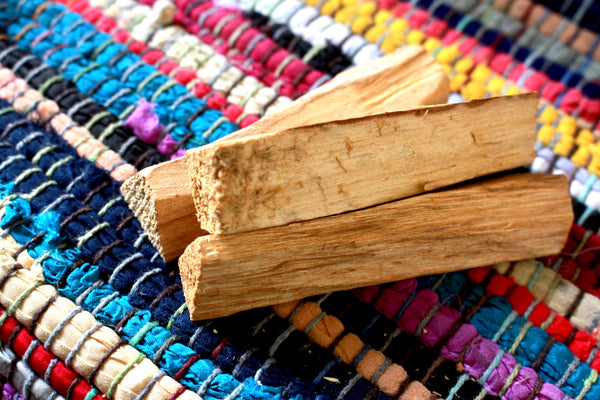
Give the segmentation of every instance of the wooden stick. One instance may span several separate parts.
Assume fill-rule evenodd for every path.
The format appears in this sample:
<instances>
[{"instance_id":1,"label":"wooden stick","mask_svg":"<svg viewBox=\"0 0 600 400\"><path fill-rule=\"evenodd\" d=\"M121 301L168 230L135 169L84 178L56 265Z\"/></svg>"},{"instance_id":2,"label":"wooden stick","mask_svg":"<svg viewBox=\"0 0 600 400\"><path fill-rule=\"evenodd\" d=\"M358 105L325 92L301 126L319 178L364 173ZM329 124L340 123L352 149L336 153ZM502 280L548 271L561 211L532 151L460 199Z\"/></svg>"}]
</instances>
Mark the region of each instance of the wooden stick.
<instances>
[{"instance_id":1,"label":"wooden stick","mask_svg":"<svg viewBox=\"0 0 600 400\"><path fill-rule=\"evenodd\" d=\"M196 320L223 316L247 309L281 303L309 296L430 274L447 272L490 264L558 253L564 244L573 219L567 181L563 176L516 174L413 197L358 211L283 226L233 234L208 235L195 240L178 260L187 304L192 319Z\"/></svg>"},{"instance_id":2,"label":"wooden stick","mask_svg":"<svg viewBox=\"0 0 600 400\"><path fill-rule=\"evenodd\" d=\"M267 116L250 126L227 137L222 140L291 128L308 124L361 116L392 110L398 110L417 105L446 103L449 93L449 84L444 71L426 51L416 46L407 46L392 54L343 72L331 81L296 101L285 110ZM126 200L148 234L151 241L166 261L174 260L198 236L204 234L196 217L189 180L187 174L188 169L185 159L178 159L143 170L123 184L121 189Z\"/></svg>"},{"instance_id":3,"label":"wooden stick","mask_svg":"<svg viewBox=\"0 0 600 400\"><path fill-rule=\"evenodd\" d=\"M534 160L536 94L514 96L472 101L467 103L433 106L293 129L273 134L253 136L205 146L192 153L188 160L195 204L202 228L212 233L231 233L247 231L333 215L395 200L504 170L523 166Z\"/></svg>"},{"instance_id":4,"label":"wooden stick","mask_svg":"<svg viewBox=\"0 0 600 400\"><path fill-rule=\"evenodd\" d=\"M219 142L249 136L276 132L306 125L359 117L385 112L396 111L421 105L442 104L447 102L449 94L449 82L442 68L424 49L418 46L409 46L397 52L350 69L339 74L327 83L303 96L284 110L268 115L250 126L220 140Z\"/></svg>"}]
</instances>

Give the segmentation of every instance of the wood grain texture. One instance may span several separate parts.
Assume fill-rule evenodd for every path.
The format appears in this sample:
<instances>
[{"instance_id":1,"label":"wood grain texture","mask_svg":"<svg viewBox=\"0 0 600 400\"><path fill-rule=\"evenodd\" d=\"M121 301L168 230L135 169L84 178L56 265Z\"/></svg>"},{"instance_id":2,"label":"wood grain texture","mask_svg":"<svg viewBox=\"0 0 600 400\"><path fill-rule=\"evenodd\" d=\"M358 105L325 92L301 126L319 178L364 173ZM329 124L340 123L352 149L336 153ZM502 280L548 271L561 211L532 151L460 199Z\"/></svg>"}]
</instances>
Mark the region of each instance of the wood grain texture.
<instances>
[{"instance_id":1,"label":"wood grain texture","mask_svg":"<svg viewBox=\"0 0 600 400\"><path fill-rule=\"evenodd\" d=\"M481 176L529 164L534 160L535 126L537 94L526 94L448 105L439 105L291 129L273 134L253 136L205 146L193 152L188 160L195 204L203 229L212 233L231 233L248 231L337 214L407 197Z\"/></svg>"},{"instance_id":2,"label":"wood grain texture","mask_svg":"<svg viewBox=\"0 0 600 400\"><path fill-rule=\"evenodd\" d=\"M247 136L309 124L344 118L349 118L419 105L445 103L449 95L448 80L443 70L425 50L416 46L407 46L392 54L343 72L331 81L307 95L292 103L289 108L266 116L252 125L221 140L225 141L236 137ZM153 166L141 171L123 184L121 189L135 215L140 220L150 239L165 260L170 261L179 256L188 244L203 233L196 217L185 158ZM337 107L341 100L346 107Z\"/></svg>"},{"instance_id":3,"label":"wood grain texture","mask_svg":"<svg viewBox=\"0 0 600 400\"><path fill-rule=\"evenodd\" d=\"M180 256L193 239L206 233L200 226L196 217L187 171L188 168L184 158L169 162L169 168L163 168L164 163L146 168L124 182L121 187L121 191L130 208L148 234L149 239L164 260L169 261L173 260ZM189 215L191 209L193 215Z\"/></svg>"},{"instance_id":4,"label":"wood grain texture","mask_svg":"<svg viewBox=\"0 0 600 400\"><path fill-rule=\"evenodd\" d=\"M293 102L284 110L268 115L251 125L233 134L219 140L218 142L261 134L272 133L306 125L370 115L385 112L402 110L421 105L442 104L446 103L450 92L447 76L439 64L421 46L406 46L396 52L349 69L337 75L330 81Z\"/></svg>"},{"instance_id":5,"label":"wood grain texture","mask_svg":"<svg viewBox=\"0 0 600 400\"><path fill-rule=\"evenodd\" d=\"M425 194L345 214L242 233L209 235L196 239L178 260L188 309L193 320L220 317L251 308L282 303L313 295L399 280L417 276L454 271L496 263L537 257L558 253L565 243L573 218L567 180L563 176L517 174Z\"/></svg>"}]
</instances>

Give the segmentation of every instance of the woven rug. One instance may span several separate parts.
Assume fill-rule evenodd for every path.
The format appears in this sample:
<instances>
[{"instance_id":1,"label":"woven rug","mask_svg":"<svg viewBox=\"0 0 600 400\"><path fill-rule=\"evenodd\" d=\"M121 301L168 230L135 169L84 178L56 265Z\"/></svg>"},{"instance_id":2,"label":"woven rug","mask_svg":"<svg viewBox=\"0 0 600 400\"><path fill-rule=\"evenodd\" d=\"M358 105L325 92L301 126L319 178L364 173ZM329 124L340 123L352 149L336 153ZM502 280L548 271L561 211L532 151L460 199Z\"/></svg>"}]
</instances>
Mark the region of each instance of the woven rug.
<instances>
[{"instance_id":1,"label":"woven rug","mask_svg":"<svg viewBox=\"0 0 600 400\"><path fill-rule=\"evenodd\" d=\"M175 0L5 0L0 3L0 378L3 399L338 399L494 399L525 400L600 399L600 269L597 265L600 254L600 146L600 3L594 0L536 2L531 0ZM176 262L165 264L121 195L120 184L144 167L183 156L186 150L210 143L284 107L346 69L389 53L406 44L420 44L437 59L449 76L452 92L449 103L535 90L540 95L533 171L566 175L576 217L563 252L552 256L334 293L209 321L190 322Z\"/></svg>"}]
</instances>

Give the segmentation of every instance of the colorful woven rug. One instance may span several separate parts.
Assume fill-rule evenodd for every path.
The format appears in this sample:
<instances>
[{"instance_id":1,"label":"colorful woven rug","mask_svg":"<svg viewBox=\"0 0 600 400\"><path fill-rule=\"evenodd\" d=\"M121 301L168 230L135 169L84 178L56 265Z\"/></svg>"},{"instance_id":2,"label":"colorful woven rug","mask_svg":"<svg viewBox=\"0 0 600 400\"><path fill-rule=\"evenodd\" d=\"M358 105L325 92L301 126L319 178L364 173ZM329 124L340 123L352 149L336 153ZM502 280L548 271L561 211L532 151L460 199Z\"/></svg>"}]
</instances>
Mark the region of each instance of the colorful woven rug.
<instances>
[{"instance_id":1,"label":"colorful woven rug","mask_svg":"<svg viewBox=\"0 0 600 400\"><path fill-rule=\"evenodd\" d=\"M0 5L0 370L3 399L200 399L426 399L591 400L600 398L600 266L600 146L600 3L595 0L536 2L529 0L319 0L3 0ZM442 64L451 81L450 102L529 91L540 93L534 171L567 175L576 217L565 249L558 255L330 294L215 320L191 322L185 305L176 263L165 264L121 196L120 184L139 169L185 154L186 150L215 141L287 105L345 69L386 54L406 44L421 44Z\"/></svg>"}]
</instances>

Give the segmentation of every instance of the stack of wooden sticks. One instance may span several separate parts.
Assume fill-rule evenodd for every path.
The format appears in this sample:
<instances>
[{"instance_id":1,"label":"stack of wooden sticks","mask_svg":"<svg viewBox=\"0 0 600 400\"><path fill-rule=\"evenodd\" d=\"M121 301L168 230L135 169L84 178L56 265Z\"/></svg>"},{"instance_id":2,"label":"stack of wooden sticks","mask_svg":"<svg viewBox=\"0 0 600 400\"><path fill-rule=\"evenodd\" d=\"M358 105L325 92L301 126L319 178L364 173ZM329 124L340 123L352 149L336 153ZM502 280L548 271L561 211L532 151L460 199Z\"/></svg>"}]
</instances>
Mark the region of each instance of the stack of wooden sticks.
<instances>
[{"instance_id":1,"label":"stack of wooden sticks","mask_svg":"<svg viewBox=\"0 0 600 400\"><path fill-rule=\"evenodd\" d=\"M573 217L565 178L560 176L534 177L528 174L498 174L533 162L537 95L529 94L447 105L448 83L444 72L425 51L417 47L406 47L391 55L343 73L327 84L291 104L286 110L266 116L251 126L217 142L188 152L184 158L145 169L126 181L121 190L162 256L168 261L178 257L185 296L192 319L214 318L256 307L277 304L317 294L490 264L558 253L564 245Z\"/></svg>"}]
</instances>

